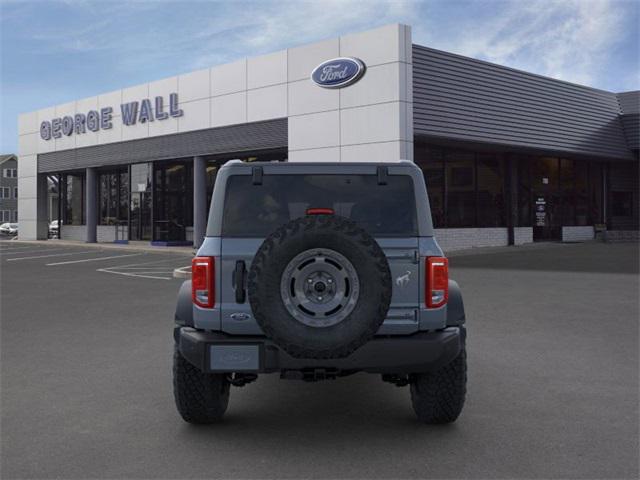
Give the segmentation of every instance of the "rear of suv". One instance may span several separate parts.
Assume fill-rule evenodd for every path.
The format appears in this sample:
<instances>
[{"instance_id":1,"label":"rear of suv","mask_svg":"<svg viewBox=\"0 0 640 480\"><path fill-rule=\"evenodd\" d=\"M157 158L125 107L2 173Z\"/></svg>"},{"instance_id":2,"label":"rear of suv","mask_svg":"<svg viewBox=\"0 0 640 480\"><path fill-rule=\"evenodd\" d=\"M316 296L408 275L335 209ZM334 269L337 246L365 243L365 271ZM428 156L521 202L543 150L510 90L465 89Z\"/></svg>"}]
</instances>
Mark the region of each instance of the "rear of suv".
<instances>
[{"instance_id":1,"label":"rear of suv","mask_svg":"<svg viewBox=\"0 0 640 480\"><path fill-rule=\"evenodd\" d=\"M341 377L360 372L380 374L384 381L410 388L413 407L419 419L426 423L452 423L462 411L466 390L465 313L458 284L448 278L448 263L434 237L426 188L421 172L411 161L388 164L362 163L244 163L233 160L220 169L215 185L205 239L192 263L192 279L181 286L175 318L174 391L178 411L188 423L211 423L221 419L227 408L231 386L244 386L266 373L279 373L281 378L311 381Z\"/></svg>"}]
</instances>

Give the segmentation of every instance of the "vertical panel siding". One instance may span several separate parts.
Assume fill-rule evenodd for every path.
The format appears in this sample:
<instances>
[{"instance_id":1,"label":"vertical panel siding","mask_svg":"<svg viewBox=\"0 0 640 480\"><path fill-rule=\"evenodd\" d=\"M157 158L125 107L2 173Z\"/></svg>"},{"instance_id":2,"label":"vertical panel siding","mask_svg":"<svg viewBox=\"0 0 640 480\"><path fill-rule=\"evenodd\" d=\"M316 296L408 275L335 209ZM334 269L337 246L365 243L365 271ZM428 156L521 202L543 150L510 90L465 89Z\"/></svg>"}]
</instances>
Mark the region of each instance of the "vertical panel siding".
<instances>
[{"instance_id":1,"label":"vertical panel siding","mask_svg":"<svg viewBox=\"0 0 640 480\"><path fill-rule=\"evenodd\" d=\"M455 139L586 155L628 159L632 158L622 130L618 100L614 93L576 85L449 53L413 45L414 129L416 134Z\"/></svg>"}]
</instances>

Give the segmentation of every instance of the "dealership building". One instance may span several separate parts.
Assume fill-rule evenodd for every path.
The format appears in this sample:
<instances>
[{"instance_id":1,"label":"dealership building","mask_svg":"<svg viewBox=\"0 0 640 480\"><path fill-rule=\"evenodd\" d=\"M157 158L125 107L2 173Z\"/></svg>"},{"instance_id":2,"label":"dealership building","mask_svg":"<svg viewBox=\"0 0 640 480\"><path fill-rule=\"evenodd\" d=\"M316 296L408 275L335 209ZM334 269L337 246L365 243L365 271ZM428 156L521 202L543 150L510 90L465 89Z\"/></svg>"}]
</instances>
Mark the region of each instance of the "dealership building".
<instances>
[{"instance_id":1,"label":"dealership building","mask_svg":"<svg viewBox=\"0 0 640 480\"><path fill-rule=\"evenodd\" d=\"M640 91L615 93L553 79L413 44L410 26L394 24L143 84L19 115L19 238L46 239L50 220L61 219L60 238L91 242L147 241L159 245L198 245L203 238L214 182L219 168L230 159L251 161L415 162L424 172L437 237L445 250L478 246L521 244L536 241L584 241L598 236L610 241L638 238L639 204Z\"/></svg>"}]
</instances>

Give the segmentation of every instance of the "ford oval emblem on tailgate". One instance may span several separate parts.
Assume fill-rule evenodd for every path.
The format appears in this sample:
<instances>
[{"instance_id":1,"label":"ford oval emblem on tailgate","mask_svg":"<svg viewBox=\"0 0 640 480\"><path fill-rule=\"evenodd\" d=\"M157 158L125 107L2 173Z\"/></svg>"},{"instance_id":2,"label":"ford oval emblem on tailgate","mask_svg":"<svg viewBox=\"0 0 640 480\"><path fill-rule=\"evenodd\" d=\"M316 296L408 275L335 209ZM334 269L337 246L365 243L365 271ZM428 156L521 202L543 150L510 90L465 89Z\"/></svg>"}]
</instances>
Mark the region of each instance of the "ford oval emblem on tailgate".
<instances>
[{"instance_id":1,"label":"ford oval emblem on tailgate","mask_svg":"<svg viewBox=\"0 0 640 480\"><path fill-rule=\"evenodd\" d=\"M354 83L360 79L364 73L366 68L363 62L357 58L349 57L341 57L326 61L316 67L311 74L311 80L318 85L324 88L340 88L345 87Z\"/></svg>"},{"instance_id":2,"label":"ford oval emblem on tailgate","mask_svg":"<svg viewBox=\"0 0 640 480\"><path fill-rule=\"evenodd\" d=\"M237 321L243 321L248 320L252 317L249 314L241 312L235 312L237 313L232 313L230 316L231 319Z\"/></svg>"}]
</instances>

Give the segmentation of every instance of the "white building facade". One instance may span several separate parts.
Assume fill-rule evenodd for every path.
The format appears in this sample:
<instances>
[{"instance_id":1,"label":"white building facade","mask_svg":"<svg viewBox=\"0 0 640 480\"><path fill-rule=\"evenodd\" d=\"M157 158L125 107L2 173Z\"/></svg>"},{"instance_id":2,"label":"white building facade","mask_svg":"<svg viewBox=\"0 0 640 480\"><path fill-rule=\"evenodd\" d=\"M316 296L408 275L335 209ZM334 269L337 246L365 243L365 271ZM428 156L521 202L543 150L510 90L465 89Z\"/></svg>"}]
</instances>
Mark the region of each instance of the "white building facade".
<instances>
[{"instance_id":1,"label":"white building facade","mask_svg":"<svg viewBox=\"0 0 640 480\"><path fill-rule=\"evenodd\" d=\"M365 31L118 90L20 115L19 120L19 183L20 239L46 239L50 217L47 198L53 189L60 198L61 237L89 242L141 240L165 244L200 244L216 169L228 159L344 162L413 160L417 151L425 158L415 159L428 177L437 163L430 163L433 147L449 151L451 144L475 153L462 168L442 160L443 192L440 199L435 184L431 208L442 208L442 215L433 215L444 242L454 248L521 243L535 239L534 197L545 195L532 186L518 198L509 156L513 152L542 157L585 156L585 161L624 160L627 167L637 169L637 150L581 152L558 144L524 146L486 133L456 138L457 119L441 115L456 106L436 108L442 91L452 86L460 68L489 68L490 64L448 54L441 70L450 74L450 80L424 68L439 65L440 59L425 59L423 54L438 52L413 45L410 26L395 24ZM365 74L344 88L323 88L310 77L315 68L325 62L346 57L363 63ZM608 223L605 211L584 218L574 211L572 221L558 223L560 235L592 239L596 223ZM463 113L472 124L484 122L482 108ZM498 156L487 162L482 156L487 147ZM468 104L485 97L482 92L470 93ZM637 197L637 184L628 186L631 201ZM414 71L415 58L421 58L421 72ZM468 61L478 63L460 67L452 63ZM550 212L553 192L545 198ZM466 195L454 195L456 190L474 191ZM432 125L424 117L440 118ZM497 212L484 216L486 209ZM470 131L463 124L459 131ZM482 72L477 72L481 84Z\"/></svg>"}]
</instances>

